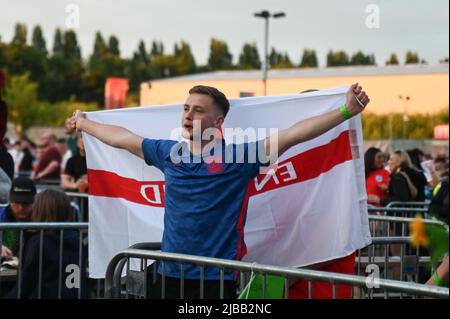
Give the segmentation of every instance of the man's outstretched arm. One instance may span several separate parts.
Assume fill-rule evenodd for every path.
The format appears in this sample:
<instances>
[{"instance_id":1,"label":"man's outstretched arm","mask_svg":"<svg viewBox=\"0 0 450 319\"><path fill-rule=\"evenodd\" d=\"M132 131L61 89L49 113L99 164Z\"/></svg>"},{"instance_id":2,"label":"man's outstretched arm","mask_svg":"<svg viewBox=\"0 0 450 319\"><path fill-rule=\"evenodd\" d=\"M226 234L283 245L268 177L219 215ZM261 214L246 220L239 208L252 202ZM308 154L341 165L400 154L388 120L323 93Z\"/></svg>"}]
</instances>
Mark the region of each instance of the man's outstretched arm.
<instances>
[{"instance_id":1,"label":"man's outstretched arm","mask_svg":"<svg viewBox=\"0 0 450 319\"><path fill-rule=\"evenodd\" d=\"M141 146L142 145L143 137L137 135L122 127L113 125L103 124L90 120L86 119L84 115L81 111L77 110L72 117L70 121L72 128L82 131L98 139L104 143L114 147L127 150L137 156L143 158L143 154Z\"/></svg>"},{"instance_id":2,"label":"man's outstretched arm","mask_svg":"<svg viewBox=\"0 0 450 319\"><path fill-rule=\"evenodd\" d=\"M287 129L281 131L267 139L266 140L266 152L267 156L271 156L270 145L276 145L269 141L278 139L277 145L278 151L278 157L291 147L295 145L309 140L319 136L340 124L346 120L339 109L336 109L325 114L304 120L297 123ZM347 93L346 106L348 112L348 116L353 116L361 112L370 101L369 97L365 93L357 83L352 85Z\"/></svg>"}]
</instances>

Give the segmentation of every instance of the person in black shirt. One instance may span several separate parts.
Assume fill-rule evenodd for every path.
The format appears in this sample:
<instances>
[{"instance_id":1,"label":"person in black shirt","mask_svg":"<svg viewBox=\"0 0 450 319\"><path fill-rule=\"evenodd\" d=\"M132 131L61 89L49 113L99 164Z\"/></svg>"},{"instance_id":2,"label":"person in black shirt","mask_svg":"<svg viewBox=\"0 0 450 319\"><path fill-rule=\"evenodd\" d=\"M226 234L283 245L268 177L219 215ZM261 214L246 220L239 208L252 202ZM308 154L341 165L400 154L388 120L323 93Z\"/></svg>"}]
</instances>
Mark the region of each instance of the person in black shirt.
<instances>
[{"instance_id":1,"label":"person in black shirt","mask_svg":"<svg viewBox=\"0 0 450 319\"><path fill-rule=\"evenodd\" d=\"M8 292L4 298L9 299L17 298L20 284L20 298L31 299L41 298L46 299L56 299L60 290L62 299L76 299L80 293L82 299L87 297L86 290L86 252L80 243L80 235L77 230L66 230L62 233L58 230L51 229L41 233L37 232L31 233L23 249L23 256L20 264L21 270L21 280ZM48 223L57 222L74 222L74 216L70 201L66 194L56 190L48 189L36 195L31 216L31 221ZM78 270L79 275L71 279L71 272L66 270L68 266L81 266ZM70 287L67 283L75 279L76 286ZM37 284L41 279L41 285ZM60 280L59 274L62 274Z\"/></svg>"},{"instance_id":2,"label":"person in black shirt","mask_svg":"<svg viewBox=\"0 0 450 319\"><path fill-rule=\"evenodd\" d=\"M87 168L85 152L82 135L80 134L77 140L77 145L79 149L79 153L71 157L67 162L66 167L61 177L61 187L65 190L72 191L77 190L81 192L86 192L87 188Z\"/></svg>"},{"instance_id":3,"label":"person in black shirt","mask_svg":"<svg viewBox=\"0 0 450 319\"><path fill-rule=\"evenodd\" d=\"M418 170L412 162L411 158L407 152L398 151L394 153L399 154L401 161L401 172L404 172L412 183L416 191L412 194L413 196L412 201L425 201L425 188L428 183L425 176L422 171ZM420 162L419 165L420 168Z\"/></svg>"},{"instance_id":4,"label":"person in black shirt","mask_svg":"<svg viewBox=\"0 0 450 319\"><path fill-rule=\"evenodd\" d=\"M2 142L0 142L0 168L4 171L11 181L13 180L14 176L14 162L12 157L8 152L6 148Z\"/></svg>"},{"instance_id":5,"label":"person in black shirt","mask_svg":"<svg viewBox=\"0 0 450 319\"><path fill-rule=\"evenodd\" d=\"M26 137L20 141L20 148L24 155L20 163L19 168L19 173L22 175L32 174L31 173L33 169L33 163L35 159L35 158L31 150L34 146L35 146L33 142L31 141Z\"/></svg>"},{"instance_id":6,"label":"person in black shirt","mask_svg":"<svg viewBox=\"0 0 450 319\"><path fill-rule=\"evenodd\" d=\"M385 206L391 202L395 202L399 201L401 202L412 201L414 197L416 191L417 192L407 174L403 171L402 162L402 152L394 152L390 157L388 163L390 172L391 172L390 178L389 189L388 197L380 201L381 206Z\"/></svg>"}]
</instances>

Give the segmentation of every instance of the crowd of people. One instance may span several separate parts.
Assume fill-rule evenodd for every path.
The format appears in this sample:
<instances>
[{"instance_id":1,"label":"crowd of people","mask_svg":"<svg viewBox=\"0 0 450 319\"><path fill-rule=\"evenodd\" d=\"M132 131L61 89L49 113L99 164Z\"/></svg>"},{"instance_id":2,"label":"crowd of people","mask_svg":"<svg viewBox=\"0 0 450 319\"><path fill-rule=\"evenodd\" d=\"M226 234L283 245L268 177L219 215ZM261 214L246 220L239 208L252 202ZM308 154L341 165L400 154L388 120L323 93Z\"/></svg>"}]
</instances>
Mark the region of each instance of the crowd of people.
<instances>
[{"instance_id":1,"label":"crowd of people","mask_svg":"<svg viewBox=\"0 0 450 319\"><path fill-rule=\"evenodd\" d=\"M53 130L46 130L36 143L25 137L13 142L4 138L6 130L6 107L0 98L0 110L1 120L5 123L0 123L0 204L7 202L7 206L0 206L0 222L67 222L75 220L70 201L64 191L87 192L88 186L86 157L82 135L75 132L69 118L64 125L65 137L58 137ZM371 147L365 153L365 171L367 196L369 204L380 207L393 202L419 202L430 201L433 212L433 216L448 223L448 156L438 156L434 158L418 149L404 151L400 150L387 154L376 148ZM43 238L36 232L26 232L23 240L22 287L14 286L3 297L17 296L17 289L21 289L23 297L34 298L43 292L42 297L54 298L59 289L58 284L60 233L48 231ZM79 256L79 237L77 233L66 231L63 238L64 248L63 265L77 264ZM1 258L9 258L19 255L20 243L19 232L14 230L2 231ZM315 265L312 269L345 273L354 273L355 254L351 254L339 263L326 263ZM307 294L308 287L305 283L299 282L290 289L289 296L302 296ZM45 267L42 292L38 291L36 286L40 259ZM36 184L58 184L62 190L47 189L38 194ZM62 297L74 297L74 290L63 290ZM348 265L347 269L339 269L336 265ZM352 294L349 290L343 292L342 296ZM319 284L314 288L317 292L322 288ZM331 290L328 286L323 288L329 294ZM37 253L42 249L42 254Z\"/></svg>"},{"instance_id":2,"label":"crowd of people","mask_svg":"<svg viewBox=\"0 0 450 319\"><path fill-rule=\"evenodd\" d=\"M17 298L19 288L21 298L57 298L59 293L62 298L78 298L78 289L82 289L81 294L85 297L86 290L85 286L86 270L85 262L86 256L82 257L83 266L80 271L81 279L79 288L71 289L58 281L59 274L64 272L67 266L80 264L79 257L80 237L77 231L71 230L66 230L61 234L59 230L44 231L42 238L40 232L28 230L22 232L22 239L19 230L11 229L2 232L1 259L9 259L15 256L19 256L20 245L22 244L21 277L21 282L4 283L0 292L0 298ZM26 177L19 177L13 180L9 196L9 206L0 209L0 223L39 222L73 222L75 218L74 211L66 194L59 190L48 189L37 194L35 182ZM39 287L39 274L41 270L42 286ZM86 254L82 249L82 254Z\"/></svg>"},{"instance_id":3,"label":"crowd of people","mask_svg":"<svg viewBox=\"0 0 450 319\"><path fill-rule=\"evenodd\" d=\"M425 154L420 149L413 149L405 151L398 150L389 155L384 153L380 149L372 147L365 152L365 164L366 190L369 204L376 207L385 206L390 203L413 202L419 202L429 201L428 215L449 225L449 156L438 156L434 158ZM425 282L429 285L448 285L449 267L448 251L442 262L432 276ZM391 232L395 236L404 235L400 229L400 224L394 223ZM400 245L390 245L390 252L395 255L400 255ZM400 272L400 267L392 267L397 277ZM375 228L375 232L380 230Z\"/></svg>"},{"instance_id":4,"label":"crowd of people","mask_svg":"<svg viewBox=\"0 0 450 319\"><path fill-rule=\"evenodd\" d=\"M5 137L7 126L7 108L2 96L5 80L0 70L0 223L47 222L75 222L75 213L70 200L64 191L87 191L87 171L84 147L81 135L77 135L74 130L65 129L66 138L58 139L52 130L44 131L37 145L26 137L12 143ZM81 249L81 261L80 257L81 237L77 231L69 230L47 230L42 233L38 231L8 229L1 231L0 261L9 260L20 255L22 249L20 281L2 282L0 293L0 298L17 298L19 291L21 298L69 298L86 297L86 259L85 247ZM68 265L80 265L81 264L79 285L70 288L59 280L61 273L65 274ZM38 194L37 183L44 183L48 181L59 183L62 189L42 189Z\"/></svg>"},{"instance_id":5,"label":"crowd of people","mask_svg":"<svg viewBox=\"0 0 450 319\"><path fill-rule=\"evenodd\" d=\"M49 129L40 136L38 144L32 142L29 138L25 137L12 143L7 139L4 140L4 146L8 153L9 160L13 173L9 176L25 176L40 184L59 184L62 189L66 191L70 191L87 192L87 170L85 153L82 135L74 133L66 129L66 137L57 137L53 130Z\"/></svg>"},{"instance_id":6,"label":"crowd of people","mask_svg":"<svg viewBox=\"0 0 450 319\"><path fill-rule=\"evenodd\" d=\"M365 154L365 166L366 188L368 203L377 206L385 206L392 202L418 202L431 201L436 190L443 183L448 183L448 174L449 160L448 156L437 156L433 158L429 155L425 154L419 149L413 149L405 151L401 150L394 151L392 154L386 154L376 147L370 147Z\"/></svg>"}]
</instances>

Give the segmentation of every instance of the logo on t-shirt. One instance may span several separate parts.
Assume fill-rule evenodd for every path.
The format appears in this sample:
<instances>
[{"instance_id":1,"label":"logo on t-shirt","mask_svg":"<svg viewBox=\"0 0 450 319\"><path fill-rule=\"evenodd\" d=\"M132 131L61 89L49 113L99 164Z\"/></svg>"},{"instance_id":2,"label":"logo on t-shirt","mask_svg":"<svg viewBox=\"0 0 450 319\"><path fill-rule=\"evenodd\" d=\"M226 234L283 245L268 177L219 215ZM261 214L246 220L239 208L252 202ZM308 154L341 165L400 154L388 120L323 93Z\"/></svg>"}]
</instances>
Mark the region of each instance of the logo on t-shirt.
<instances>
[{"instance_id":1,"label":"logo on t-shirt","mask_svg":"<svg viewBox=\"0 0 450 319\"><path fill-rule=\"evenodd\" d=\"M205 163L207 168L210 174L211 173L220 173L223 171L224 165L220 160L217 160L217 162L214 158L210 163Z\"/></svg>"},{"instance_id":2,"label":"logo on t-shirt","mask_svg":"<svg viewBox=\"0 0 450 319\"><path fill-rule=\"evenodd\" d=\"M375 177L377 182L379 182L379 183L383 181L383 177L380 175L376 175L376 177Z\"/></svg>"}]
</instances>

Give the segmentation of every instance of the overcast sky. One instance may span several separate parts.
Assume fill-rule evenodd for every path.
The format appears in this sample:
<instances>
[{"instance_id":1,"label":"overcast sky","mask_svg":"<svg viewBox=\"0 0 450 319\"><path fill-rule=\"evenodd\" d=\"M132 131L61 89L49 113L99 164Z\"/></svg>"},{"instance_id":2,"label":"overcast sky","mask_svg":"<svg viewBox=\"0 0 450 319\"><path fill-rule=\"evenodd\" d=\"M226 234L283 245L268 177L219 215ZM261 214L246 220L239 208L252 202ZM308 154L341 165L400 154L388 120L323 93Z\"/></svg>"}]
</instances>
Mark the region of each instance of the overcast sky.
<instances>
[{"instance_id":1,"label":"overcast sky","mask_svg":"<svg viewBox=\"0 0 450 319\"><path fill-rule=\"evenodd\" d=\"M281 51L287 51L293 62L298 63L304 48L313 48L317 50L320 63L324 65L326 53L329 49L346 51L352 53L360 49L367 53L374 53L378 64L383 64L391 52L397 52L402 63L406 50L417 51L421 57L431 63L436 63L449 55L449 0L241 0L81 0L6 0L0 0L0 34L2 41L9 42L12 38L15 22L21 22L27 24L30 39L32 29L37 23L42 26L47 43L47 48L51 48L55 27L65 28L67 4L77 4L80 10L80 27L76 30L84 58L92 52L95 31L100 31L105 38L115 34L119 39L122 56L130 57L142 38L148 46L152 40L161 40L171 53L175 42L184 40L190 44L198 64L206 63L209 52L209 41L213 37L227 41L235 62L244 42L256 42L261 55L263 47L263 20L254 18L252 13L265 9L275 12L280 11L286 12L287 18L271 20L269 44ZM367 16L366 9L368 4L377 4L380 13L379 28L368 28L366 24Z\"/></svg>"}]
</instances>

